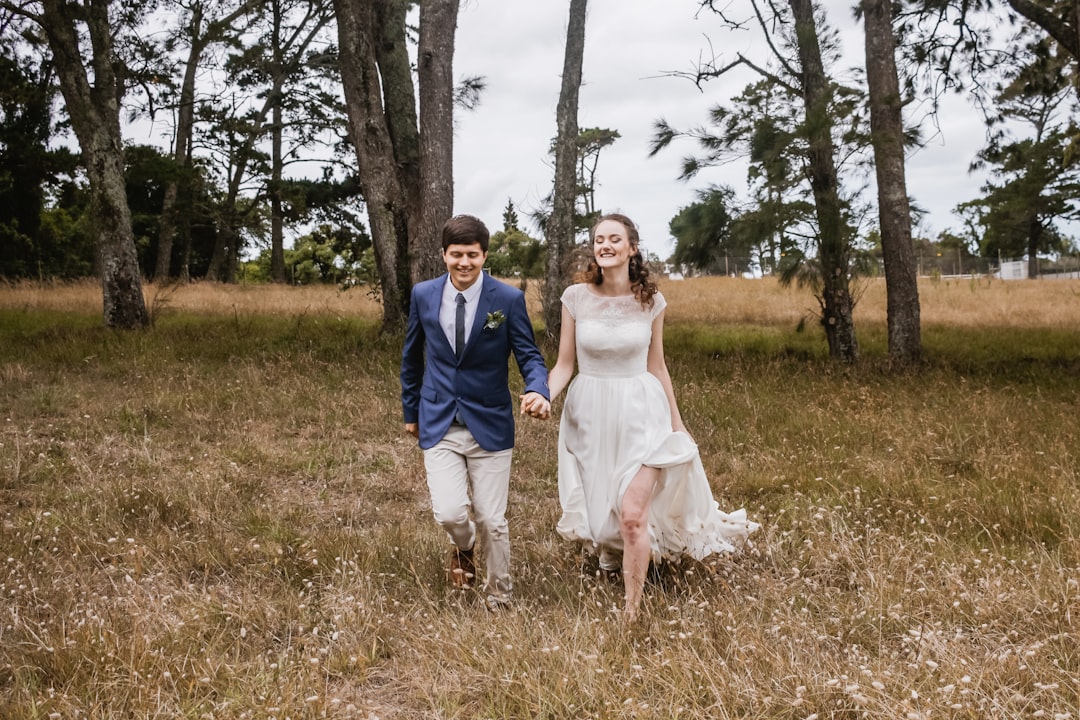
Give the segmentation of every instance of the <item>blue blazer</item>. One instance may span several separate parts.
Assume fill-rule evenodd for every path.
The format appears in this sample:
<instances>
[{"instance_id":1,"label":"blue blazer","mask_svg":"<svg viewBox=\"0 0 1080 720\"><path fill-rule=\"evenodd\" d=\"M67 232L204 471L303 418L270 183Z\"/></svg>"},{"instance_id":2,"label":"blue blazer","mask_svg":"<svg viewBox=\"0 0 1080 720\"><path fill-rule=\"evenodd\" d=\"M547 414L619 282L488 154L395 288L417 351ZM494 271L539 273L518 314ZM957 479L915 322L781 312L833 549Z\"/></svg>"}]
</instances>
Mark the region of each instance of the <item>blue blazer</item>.
<instances>
[{"instance_id":1,"label":"blue blazer","mask_svg":"<svg viewBox=\"0 0 1080 720\"><path fill-rule=\"evenodd\" d=\"M508 362L511 351L525 382L525 392L535 391L548 398L547 370L543 356L536 343L523 292L485 274L474 323L460 362L439 323L442 293L449 276L445 275L413 286L401 365L402 403L405 423L419 423L419 446L425 450L442 440L458 412L480 446L489 452L513 448L516 404L509 388ZM488 316L500 310L505 319L498 327L489 327Z\"/></svg>"}]
</instances>

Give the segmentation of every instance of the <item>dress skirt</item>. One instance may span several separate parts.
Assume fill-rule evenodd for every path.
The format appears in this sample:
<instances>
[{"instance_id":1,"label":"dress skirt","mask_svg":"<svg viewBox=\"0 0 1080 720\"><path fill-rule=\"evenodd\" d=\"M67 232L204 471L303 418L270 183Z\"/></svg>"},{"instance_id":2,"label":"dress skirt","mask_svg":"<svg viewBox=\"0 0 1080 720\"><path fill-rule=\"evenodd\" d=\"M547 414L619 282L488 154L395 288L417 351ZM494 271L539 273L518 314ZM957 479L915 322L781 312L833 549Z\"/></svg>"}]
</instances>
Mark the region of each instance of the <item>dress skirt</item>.
<instances>
[{"instance_id":1,"label":"dress skirt","mask_svg":"<svg viewBox=\"0 0 1080 720\"><path fill-rule=\"evenodd\" d=\"M624 376L578 374L569 386L563 409L559 437L559 492L563 513L556 529L564 538L578 542L604 557L621 555L620 509L624 493L642 465L661 470L649 511L649 534L653 561L688 556L700 561L712 554L735 551L759 525L747 519L745 511L723 512L715 501L695 443L687 433L672 431L669 404L660 381L648 371Z\"/></svg>"}]
</instances>

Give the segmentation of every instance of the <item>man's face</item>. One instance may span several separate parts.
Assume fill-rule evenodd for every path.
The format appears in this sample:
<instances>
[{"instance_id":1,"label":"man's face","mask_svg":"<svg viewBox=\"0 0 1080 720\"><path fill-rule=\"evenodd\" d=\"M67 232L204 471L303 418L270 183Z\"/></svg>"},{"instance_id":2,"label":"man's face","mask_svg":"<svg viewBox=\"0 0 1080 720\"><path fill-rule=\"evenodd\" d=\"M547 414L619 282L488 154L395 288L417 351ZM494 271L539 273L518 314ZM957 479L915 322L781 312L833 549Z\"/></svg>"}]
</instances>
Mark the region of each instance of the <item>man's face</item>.
<instances>
[{"instance_id":1,"label":"man's face","mask_svg":"<svg viewBox=\"0 0 1080 720\"><path fill-rule=\"evenodd\" d=\"M486 259L486 252L482 250L481 245L477 243L468 245L454 244L449 245L443 252L443 259L445 263L454 287L459 290L464 290L471 286L479 277Z\"/></svg>"}]
</instances>

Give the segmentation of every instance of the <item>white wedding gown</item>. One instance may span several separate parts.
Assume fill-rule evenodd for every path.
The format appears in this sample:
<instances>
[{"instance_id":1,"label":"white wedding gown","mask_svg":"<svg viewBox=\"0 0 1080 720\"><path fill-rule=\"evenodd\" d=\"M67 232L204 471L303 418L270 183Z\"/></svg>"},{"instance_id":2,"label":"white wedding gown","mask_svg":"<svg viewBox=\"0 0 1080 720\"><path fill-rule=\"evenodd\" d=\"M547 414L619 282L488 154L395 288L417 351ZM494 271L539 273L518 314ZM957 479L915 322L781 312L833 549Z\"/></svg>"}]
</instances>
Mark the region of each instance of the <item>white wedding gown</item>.
<instances>
[{"instance_id":1,"label":"white wedding gown","mask_svg":"<svg viewBox=\"0 0 1080 720\"><path fill-rule=\"evenodd\" d=\"M561 299L575 321L578 373L568 388L560 423L558 479L562 516L556 529L564 538L581 543L601 556L601 567L617 568L622 549L619 527L619 510L624 492L642 464L662 470L649 511L649 529L653 560L684 555L700 560L714 553L735 551L759 525L747 519L745 511L722 512L714 499L695 443L687 433L672 431L669 403L660 381L646 369L653 320L667 306L664 297L657 292L652 308L644 308L634 296L608 298L595 294L586 283L569 286Z\"/></svg>"}]
</instances>

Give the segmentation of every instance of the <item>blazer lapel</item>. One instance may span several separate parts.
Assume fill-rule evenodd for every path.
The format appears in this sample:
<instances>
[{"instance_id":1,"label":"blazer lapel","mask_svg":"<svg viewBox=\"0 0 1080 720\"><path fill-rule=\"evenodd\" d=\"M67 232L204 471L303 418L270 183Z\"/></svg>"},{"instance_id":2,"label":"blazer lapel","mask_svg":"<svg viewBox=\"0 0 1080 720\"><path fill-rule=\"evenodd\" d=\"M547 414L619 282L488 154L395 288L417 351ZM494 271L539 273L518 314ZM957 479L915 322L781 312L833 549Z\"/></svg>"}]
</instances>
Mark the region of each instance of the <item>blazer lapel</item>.
<instances>
[{"instance_id":1,"label":"blazer lapel","mask_svg":"<svg viewBox=\"0 0 1080 720\"><path fill-rule=\"evenodd\" d=\"M438 335L442 338L442 343L450 359L456 362L456 353L452 343L443 330L440 319L443 294L445 287L445 283L450 281L447 273L441 277L439 282L432 283L431 288L430 300L433 314L434 324L438 331Z\"/></svg>"},{"instance_id":2,"label":"blazer lapel","mask_svg":"<svg viewBox=\"0 0 1080 720\"><path fill-rule=\"evenodd\" d=\"M492 311L496 288L494 284L496 281L485 273L482 290L478 301L477 310L469 336L469 338L466 343L466 353L470 349L479 338L487 318L488 313Z\"/></svg>"}]
</instances>

